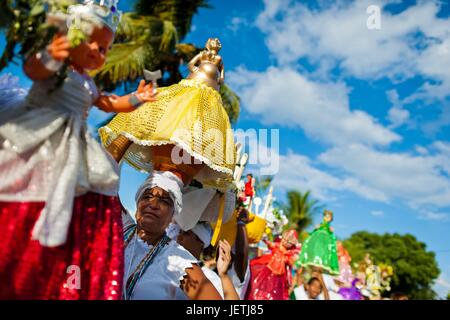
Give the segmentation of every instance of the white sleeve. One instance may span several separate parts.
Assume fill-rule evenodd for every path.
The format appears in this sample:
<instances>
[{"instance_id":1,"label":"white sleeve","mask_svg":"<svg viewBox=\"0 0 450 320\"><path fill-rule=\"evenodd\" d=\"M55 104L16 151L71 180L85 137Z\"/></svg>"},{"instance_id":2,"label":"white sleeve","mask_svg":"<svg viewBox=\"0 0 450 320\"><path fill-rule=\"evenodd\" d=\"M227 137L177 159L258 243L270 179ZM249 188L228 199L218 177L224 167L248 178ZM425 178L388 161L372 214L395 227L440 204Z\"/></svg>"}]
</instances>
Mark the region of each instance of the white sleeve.
<instances>
[{"instance_id":1,"label":"white sleeve","mask_svg":"<svg viewBox=\"0 0 450 320\"><path fill-rule=\"evenodd\" d=\"M296 300L309 300L305 291L303 285L299 287L297 287L294 289L294 293Z\"/></svg>"},{"instance_id":2,"label":"white sleeve","mask_svg":"<svg viewBox=\"0 0 450 320\"><path fill-rule=\"evenodd\" d=\"M175 242L173 240L170 245L172 246L168 253L168 258L167 273L171 280L172 284L179 286L181 282L187 273L185 269L192 268L194 264L199 264L199 261L195 257L182 247Z\"/></svg>"}]
</instances>

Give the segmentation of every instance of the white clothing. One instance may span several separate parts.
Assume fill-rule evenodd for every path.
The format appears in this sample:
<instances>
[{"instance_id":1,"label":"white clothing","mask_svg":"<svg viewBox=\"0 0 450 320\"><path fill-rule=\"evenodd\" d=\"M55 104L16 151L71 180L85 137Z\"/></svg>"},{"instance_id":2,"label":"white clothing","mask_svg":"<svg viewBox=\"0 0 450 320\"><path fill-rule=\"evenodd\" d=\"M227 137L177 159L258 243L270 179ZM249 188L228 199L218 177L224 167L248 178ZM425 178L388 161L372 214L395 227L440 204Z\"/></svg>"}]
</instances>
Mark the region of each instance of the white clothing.
<instances>
[{"instance_id":1,"label":"white clothing","mask_svg":"<svg viewBox=\"0 0 450 320\"><path fill-rule=\"evenodd\" d=\"M186 274L186 268L192 268L192 264L198 264L197 259L180 245L172 240L155 256L152 262L136 284L130 300L187 300L188 298L180 287L180 282ZM126 290L126 283L129 277L135 270L137 266L152 247L135 235L128 245L125 250L125 265L124 290Z\"/></svg>"},{"instance_id":2,"label":"white clothing","mask_svg":"<svg viewBox=\"0 0 450 320\"><path fill-rule=\"evenodd\" d=\"M332 300L343 300L343 297L338 293L339 289L338 285L336 284L334 280L334 276L328 275L330 274L322 274L322 275L324 282L324 283L328 290L329 294L329 299ZM321 300L324 300L323 292L319 295L321 296Z\"/></svg>"},{"instance_id":3,"label":"white clothing","mask_svg":"<svg viewBox=\"0 0 450 320\"><path fill-rule=\"evenodd\" d=\"M203 266L202 269L203 272L207 279L208 278L214 286L223 299L224 299L224 294L222 284L222 282L219 275L217 273L205 266Z\"/></svg>"},{"instance_id":4,"label":"white clothing","mask_svg":"<svg viewBox=\"0 0 450 320\"><path fill-rule=\"evenodd\" d=\"M228 272L229 277L231 278L234 286L241 300L244 300L250 280L250 266L249 268L250 261L248 261L248 263L246 271L244 276L244 280L242 283L236 273L234 265L233 263L233 266Z\"/></svg>"},{"instance_id":5,"label":"white clothing","mask_svg":"<svg viewBox=\"0 0 450 320\"><path fill-rule=\"evenodd\" d=\"M296 300L324 300L323 297L322 298L320 294L316 299L310 299L303 285L300 286L295 288L294 291L295 296Z\"/></svg>"}]
</instances>

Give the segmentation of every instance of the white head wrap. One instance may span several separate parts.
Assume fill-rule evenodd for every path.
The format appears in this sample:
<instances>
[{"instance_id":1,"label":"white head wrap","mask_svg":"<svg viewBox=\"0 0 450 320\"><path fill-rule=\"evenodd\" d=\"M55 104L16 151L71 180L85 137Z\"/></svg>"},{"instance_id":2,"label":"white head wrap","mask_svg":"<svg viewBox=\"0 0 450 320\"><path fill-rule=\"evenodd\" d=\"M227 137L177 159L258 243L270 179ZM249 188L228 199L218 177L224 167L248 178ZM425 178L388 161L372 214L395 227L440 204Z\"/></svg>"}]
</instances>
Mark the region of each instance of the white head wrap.
<instances>
[{"instance_id":1,"label":"white head wrap","mask_svg":"<svg viewBox=\"0 0 450 320\"><path fill-rule=\"evenodd\" d=\"M195 234L196 234L198 238L202 241L204 245L202 246L205 248L209 246L211 242L212 238L212 234L213 232L211 228L208 223L198 223L191 231Z\"/></svg>"},{"instance_id":2,"label":"white head wrap","mask_svg":"<svg viewBox=\"0 0 450 320\"><path fill-rule=\"evenodd\" d=\"M158 187L168 192L170 197L174 204L174 214L175 216L181 213L182 205L182 194L181 189L183 186L182 180L170 171L153 171L149 177L139 188L136 193L135 197L136 205L142 196L145 191L154 187Z\"/></svg>"},{"instance_id":3,"label":"white head wrap","mask_svg":"<svg viewBox=\"0 0 450 320\"><path fill-rule=\"evenodd\" d=\"M209 246L211 242L212 238L213 231L209 224L207 223L197 223L194 228L189 231L192 231L203 243L203 247L205 248ZM176 241L178 236L182 230L178 224L176 223L170 223L168 227L166 229L166 234L167 234L169 238Z\"/></svg>"}]
</instances>

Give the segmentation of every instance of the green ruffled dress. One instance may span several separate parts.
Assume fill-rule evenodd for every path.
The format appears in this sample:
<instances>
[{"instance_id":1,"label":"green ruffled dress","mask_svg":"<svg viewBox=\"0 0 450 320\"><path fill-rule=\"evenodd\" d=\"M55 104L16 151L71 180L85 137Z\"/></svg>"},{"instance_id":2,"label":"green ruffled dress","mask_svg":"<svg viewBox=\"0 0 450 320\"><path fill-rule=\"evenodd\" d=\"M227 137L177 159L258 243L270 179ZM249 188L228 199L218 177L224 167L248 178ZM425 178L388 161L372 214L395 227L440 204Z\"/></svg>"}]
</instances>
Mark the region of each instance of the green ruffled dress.
<instances>
[{"instance_id":1,"label":"green ruffled dress","mask_svg":"<svg viewBox=\"0 0 450 320\"><path fill-rule=\"evenodd\" d=\"M326 222L322 222L319 228L315 229L304 242L299 257L295 264L297 268L311 266L321 267L325 271L333 275L340 275L339 268L336 242L336 238L334 234L330 229L330 224Z\"/></svg>"}]
</instances>

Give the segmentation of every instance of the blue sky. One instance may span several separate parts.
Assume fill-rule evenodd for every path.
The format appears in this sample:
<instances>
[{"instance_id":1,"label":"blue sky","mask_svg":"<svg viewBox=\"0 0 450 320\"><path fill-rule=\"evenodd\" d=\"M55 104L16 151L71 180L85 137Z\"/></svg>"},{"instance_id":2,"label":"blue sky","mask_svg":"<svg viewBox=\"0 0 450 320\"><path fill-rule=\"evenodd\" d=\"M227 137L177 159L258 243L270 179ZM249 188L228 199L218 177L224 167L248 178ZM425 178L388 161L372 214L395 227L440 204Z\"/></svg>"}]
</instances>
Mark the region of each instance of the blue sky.
<instances>
[{"instance_id":1,"label":"blue sky","mask_svg":"<svg viewBox=\"0 0 450 320\"><path fill-rule=\"evenodd\" d=\"M242 97L241 116L235 127L245 129L257 128L279 129L280 141L278 150L272 148L272 156L279 155L280 165L274 181L276 199L283 201L287 189L312 190L313 195L335 213L334 229L339 238L347 237L356 231L411 233L437 253L441 276L434 287L442 297L450 290L450 73L450 5L448 1L332 1L247 0L210 1L213 9L201 9L193 21L192 30L184 40L202 47L208 37L219 37L222 43L222 54L226 70L226 82ZM127 207L133 208L134 191L145 176L123 165L120 195ZM370 30L365 23L370 15L365 11L370 4L381 7L381 29ZM20 72L20 68L11 65L7 70L20 76L20 83L26 87L31 84ZM105 116L101 112L93 110L88 121L93 126ZM132 2L121 1L121 10L129 10ZM258 172L257 164L250 169ZM0 48L5 40L0 37Z\"/></svg>"}]
</instances>

